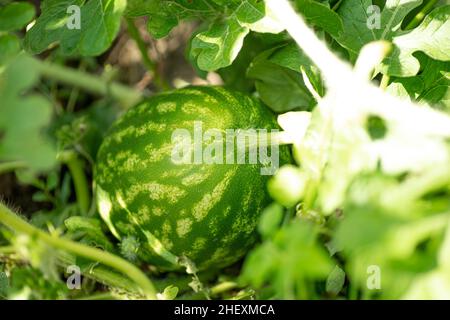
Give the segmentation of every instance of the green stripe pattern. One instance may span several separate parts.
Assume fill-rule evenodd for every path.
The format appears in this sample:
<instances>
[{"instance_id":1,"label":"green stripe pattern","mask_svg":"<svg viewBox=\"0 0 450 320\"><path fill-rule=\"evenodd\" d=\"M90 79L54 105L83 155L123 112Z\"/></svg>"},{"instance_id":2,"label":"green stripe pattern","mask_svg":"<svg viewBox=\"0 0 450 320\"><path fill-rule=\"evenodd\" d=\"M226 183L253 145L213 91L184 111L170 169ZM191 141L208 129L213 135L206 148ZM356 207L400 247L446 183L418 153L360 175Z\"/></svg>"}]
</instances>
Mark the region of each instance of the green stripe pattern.
<instances>
[{"instance_id":1,"label":"green stripe pattern","mask_svg":"<svg viewBox=\"0 0 450 320\"><path fill-rule=\"evenodd\" d=\"M141 245L138 254L141 259L164 269L172 268L158 253L159 249L149 245L146 233L150 232L164 249L179 257L184 256L193 261L198 269L221 268L236 262L254 243L256 238L255 229L260 212L270 201L266 191L267 176L260 175L261 164L174 164L171 159L173 130L188 129L193 137L194 121L202 121L203 131L214 128L224 132L228 129L278 129L275 115L256 100L246 95L219 87L188 87L157 95L127 111L112 127L99 149L95 174L95 187L99 212L113 234L119 239L132 235L140 239ZM290 161L289 149L282 147L280 151L280 164Z\"/></svg>"}]
</instances>

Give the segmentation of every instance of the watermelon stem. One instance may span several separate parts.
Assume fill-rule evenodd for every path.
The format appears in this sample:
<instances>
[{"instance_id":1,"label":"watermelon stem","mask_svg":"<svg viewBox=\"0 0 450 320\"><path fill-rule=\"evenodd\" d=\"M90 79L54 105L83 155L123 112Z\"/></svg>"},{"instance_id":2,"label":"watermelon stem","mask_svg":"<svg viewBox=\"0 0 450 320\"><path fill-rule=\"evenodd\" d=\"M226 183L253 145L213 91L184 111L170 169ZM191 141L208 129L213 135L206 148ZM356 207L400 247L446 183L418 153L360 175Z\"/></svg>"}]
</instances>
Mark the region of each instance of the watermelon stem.
<instances>
[{"instance_id":1,"label":"watermelon stem","mask_svg":"<svg viewBox=\"0 0 450 320\"><path fill-rule=\"evenodd\" d=\"M64 151L57 156L62 162L66 164L69 170L73 180L77 201L80 210L82 214L86 215L89 211L91 200L90 193L86 176L84 172L83 163L74 151Z\"/></svg>"},{"instance_id":2,"label":"watermelon stem","mask_svg":"<svg viewBox=\"0 0 450 320\"><path fill-rule=\"evenodd\" d=\"M110 83L106 80L89 74L88 73L63 66L54 64L34 58L34 64L41 74L42 76L56 80L69 85L77 87L97 95L108 96L118 100L125 108L131 107L140 101L143 97L142 93L136 90L121 84L114 82Z\"/></svg>"},{"instance_id":3,"label":"watermelon stem","mask_svg":"<svg viewBox=\"0 0 450 320\"><path fill-rule=\"evenodd\" d=\"M137 283L141 289L142 293L149 299L156 299L156 290L153 284L142 271L135 266L119 257L104 251L49 234L33 226L19 217L16 213L12 211L0 202L0 221L5 225L17 232L27 235L32 238L35 238L55 248L70 252L75 254L109 266L119 271Z\"/></svg>"}]
</instances>

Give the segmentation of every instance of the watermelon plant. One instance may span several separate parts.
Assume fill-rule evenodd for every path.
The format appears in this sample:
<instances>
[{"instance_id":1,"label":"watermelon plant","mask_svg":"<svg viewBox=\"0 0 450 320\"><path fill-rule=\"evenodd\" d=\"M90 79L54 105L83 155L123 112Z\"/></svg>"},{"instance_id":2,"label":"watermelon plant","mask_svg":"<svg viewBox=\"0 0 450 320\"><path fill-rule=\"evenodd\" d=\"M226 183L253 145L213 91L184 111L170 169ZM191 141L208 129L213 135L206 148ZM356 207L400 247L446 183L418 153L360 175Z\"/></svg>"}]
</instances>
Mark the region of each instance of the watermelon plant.
<instances>
[{"instance_id":1,"label":"watermelon plant","mask_svg":"<svg viewBox=\"0 0 450 320\"><path fill-rule=\"evenodd\" d=\"M0 1L0 299L450 299L450 72L450 5L444 0L87 0Z\"/></svg>"},{"instance_id":2,"label":"watermelon plant","mask_svg":"<svg viewBox=\"0 0 450 320\"><path fill-rule=\"evenodd\" d=\"M190 142L185 144L193 149L188 155L190 160L180 164L173 161L175 130L189 130L192 136L196 135L195 122L201 121L203 131L214 130L216 134L226 130L253 128L272 129L278 127L274 115L269 109L248 96L218 87L190 87L158 95L131 109L114 124L101 145L97 157L95 184L99 213L117 239L134 237L142 243L137 253L143 260L167 267L174 267L183 262L178 260L187 259L199 269L223 267L235 262L254 244L256 226L259 214L271 202L265 187L269 176L260 174L260 164L237 163L237 147L227 149L227 144L239 138L211 139L214 147L211 153L218 157L213 163L207 163L208 150L200 150L205 159L197 164L193 162L197 146ZM285 148L283 154L276 154L285 162L289 162L289 152ZM210 142L200 142L207 148ZM162 247L163 253L159 253L157 247ZM250 157L251 150L247 150L246 156ZM225 161L232 155L233 161Z\"/></svg>"}]
</instances>

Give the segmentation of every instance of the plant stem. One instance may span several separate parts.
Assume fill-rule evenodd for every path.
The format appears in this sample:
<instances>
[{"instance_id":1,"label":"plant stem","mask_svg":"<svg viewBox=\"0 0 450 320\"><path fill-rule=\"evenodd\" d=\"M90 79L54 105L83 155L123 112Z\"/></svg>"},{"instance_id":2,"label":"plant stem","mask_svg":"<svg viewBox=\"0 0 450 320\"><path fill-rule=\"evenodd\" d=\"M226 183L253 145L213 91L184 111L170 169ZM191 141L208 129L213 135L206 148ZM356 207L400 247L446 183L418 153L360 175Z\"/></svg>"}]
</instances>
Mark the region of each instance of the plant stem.
<instances>
[{"instance_id":1,"label":"plant stem","mask_svg":"<svg viewBox=\"0 0 450 320\"><path fill-rule=\"evenodd\" d=\"M18 217L17 215L4 205L0 203L0 221L14 231L25 234L31 237L35 237L38 239L55 248L67 251L72 253L112 267L127 276L138 284L143 294L150 299L156 299L156 291L154 286L144 273L135 266L124 260L110 253L71 241L54 236L40 230Z\"/></svg>"},{"instance_id":2,"label":"plant stem","mask_svg":"<svg viewBox=\"0 0 450 320\"><path fill-rule=\"evenodd\" d=\"M143 98L143 95L138 91L118 83L108 83L97 77L81 71L39 60L40 59L34 59L36 65L40 73L45 77L53 79L61 82L70 85L83 89L94 94L101 95L110 96L118 100L127 108L132 106L138 102Z\"/></svg>"},{"instance_id":3,"label":"plant stem","mask_svg":"<svg viewBox=\"0 0 450 320\"><path fill-rule=\"evenodd\" d=\"M71 92L69 96L68 101L66 105L66 109L68 112L73 113L77 101L79 96L80 92L79 88L72 88ZM85 72L86 67L85 60L82 60L79 65L79 69L81 72Z\"/></svg>"},{"instance_id":4,"label":"plant stem","mask_svg":"<svg viewBox=\"0 0 450 320\"><path fill-rule=\"evenodd\" d=\"M236 288L238 287L237 283L232 281L227 281L218 284L211 288L210 291L211 295L216 296L220 294Z\"/></svg>"},{"instance_id":5,"label":"plant stem","mask_svg":"<svg viewBox=\"0 0 450 320\"><path fill-rule=\"evenodd\" d=\"M343 0L339 0L332 8L333 11L336 11L339 7L341 4Z\"/></svg>"},{"instance_id":6,"label":"plant stem","mask_svg":"<svg viewBox=\"0 0 450 320\"><path fill-rule=\"evenodd\" d=\"M111 293L107 292L105 293L101 293L88 296L80 297L82 298L78 298L75 300L116 300L116 298Z\"/></svg>"},{"instance_id":7,"label":"plant stem","mask_svg":"<svg viewBox=\"0 0 450 320\"><path fill-rule=\"evenodd\" d=\"M380 88L383 90L385 90L386 89L388 85L390 80L390 76L389 76L385 74L383 74L380 84Z\"/></svg>"},{"instance_id":8,"label":"plant stem","mask_svg":"<svg viewBox=\"0 0 450 320\"><path fill-rule=\"evenodd\" d=\"M145 66L147 70L151 72L154 80L154 82L159 89L168 89L169 87L161 78L157 71L157 66L151 59L148 54L147 50L147 46L142 38L140 33L138 29L135 24L134 20L128 17L126 20L129 34L136 43L141 54L142 59Z\"/></svg>"},{"instance_id":9,"label":"plant stem","mask_svg":"<svg viewBox=\"0 0 450 320\"><path fill-rule=\"evenodd\" d=\"M414 28L418 26L422 21L426 15L427 14L430 12L433 7L438 1L439 0L427 0L429 1L416 15L407 25L405 28L405 30L409 30Z\"/></svg>"},{"instance_id":10,"label":"plant stem","mask_svg":"<svg viewBox=\"0 0 450 320\"><path fill-rule=\"evenodd\" d=\"M152 61L148 55L146 45L142 38L138 29L135 24L133 19L127 17L126 22L127 22L128 32L131 37L136 43L141 54L143 62L147 69L152 72L155 73L156 66L154 62Z\"/></svg>"},{"instance_id":11,"label":"plant stem","mask_svg":"<svg viewBox=\"0 0 450 320\"><path fill-rule=\"evenodd\" d=\"M26 167L26 162L22 161L10 161L12 162L8 162L0 163L0 174L3 174L17 169L21 169Z\"/></svg>"},{"instance_id":12,"label":"plant stem","mask_svg":"<svg viewBox=\"0 0 450 320\"><path fill-rule=\"evenodd\" d=\"M63 151L58 157L61 161L67 165L71 174L73 180L77 201L79 208L84 215L88 213L90 207L91 201L90 193L88 184L86 176L83 169L83 163L77 156L75 152L71 151Z\"/></svg>"}]
</instances>

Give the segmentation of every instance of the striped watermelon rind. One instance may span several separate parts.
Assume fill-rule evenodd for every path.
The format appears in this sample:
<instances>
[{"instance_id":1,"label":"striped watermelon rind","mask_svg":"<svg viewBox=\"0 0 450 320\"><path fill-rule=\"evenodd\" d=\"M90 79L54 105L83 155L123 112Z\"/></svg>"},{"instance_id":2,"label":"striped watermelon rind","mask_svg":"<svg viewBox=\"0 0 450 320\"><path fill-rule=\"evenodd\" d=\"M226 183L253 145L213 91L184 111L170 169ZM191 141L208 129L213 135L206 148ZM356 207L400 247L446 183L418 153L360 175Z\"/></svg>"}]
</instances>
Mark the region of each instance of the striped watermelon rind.
<instances>
[{"instance_id":1,"label":"striped watermelon rind","mask_svg":"<svg viewBox=\"0 0 450 320\"><path fill-rule=\"evenodd\" d=\"M222 130L255 128L278 129L274 114L251 97L219 87L189 87L157 95L131 109L115 122L103 142L98 152L94 178L99 212L113 234L119 239L130 236L140 239L141 245L137 254L141 259L167 270L174 267L160 256L159 247L179 257L183 256L194 262L198 269L219 268L232 264L245 254L256 239L255 229L260 212L270 201L265 187L269 177L261 175L261 164L174 164L171 160L172 145L171 141L172 131L182 128L193 131L193 121L202 121L204 131L211 128ZM289 149L282 147L280 151L280 163L290 162ZM149 234L159 241L149 246Z\"/></svg>"}]
</instances>

